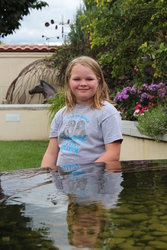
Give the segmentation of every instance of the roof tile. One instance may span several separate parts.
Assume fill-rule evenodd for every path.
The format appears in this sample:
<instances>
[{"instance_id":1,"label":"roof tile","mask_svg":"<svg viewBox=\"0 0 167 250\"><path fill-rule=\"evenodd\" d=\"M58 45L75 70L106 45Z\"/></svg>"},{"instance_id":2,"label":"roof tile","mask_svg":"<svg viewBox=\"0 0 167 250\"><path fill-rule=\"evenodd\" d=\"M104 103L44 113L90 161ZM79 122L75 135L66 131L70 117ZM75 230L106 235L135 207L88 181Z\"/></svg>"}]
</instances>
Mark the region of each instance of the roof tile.
<instances>
[{"instance_id":1,"label":"roof tile","mask_svg":"<svg viewBox=\"0 0 167 250\"><path fill-rule=\"evenodd\" d=\"M29 44L21 45L12 45L0 44L0 52L53 52L60 46L46 45L27 45Z\"/></svg>"}]
</instances>

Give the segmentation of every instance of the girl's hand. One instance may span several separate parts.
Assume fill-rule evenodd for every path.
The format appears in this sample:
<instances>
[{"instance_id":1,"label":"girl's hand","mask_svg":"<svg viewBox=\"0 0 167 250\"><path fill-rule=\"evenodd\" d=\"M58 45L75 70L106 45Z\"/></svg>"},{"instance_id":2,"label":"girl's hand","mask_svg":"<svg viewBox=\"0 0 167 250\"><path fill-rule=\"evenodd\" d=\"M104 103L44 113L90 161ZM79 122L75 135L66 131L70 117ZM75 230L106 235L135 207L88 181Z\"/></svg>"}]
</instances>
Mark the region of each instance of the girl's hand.
<instances>
[{"instance_id":1,"label":"girl's hand","mask_svg":"<svg viewBox=\"0 0 167 250\"><path fill-rule=\"evenodd\" d=\"M122 170L122 169L120 161L113 161L104 165L106 166L105 167L106 171L111 172L121 172Z\"/></svg>"}]
</instances>

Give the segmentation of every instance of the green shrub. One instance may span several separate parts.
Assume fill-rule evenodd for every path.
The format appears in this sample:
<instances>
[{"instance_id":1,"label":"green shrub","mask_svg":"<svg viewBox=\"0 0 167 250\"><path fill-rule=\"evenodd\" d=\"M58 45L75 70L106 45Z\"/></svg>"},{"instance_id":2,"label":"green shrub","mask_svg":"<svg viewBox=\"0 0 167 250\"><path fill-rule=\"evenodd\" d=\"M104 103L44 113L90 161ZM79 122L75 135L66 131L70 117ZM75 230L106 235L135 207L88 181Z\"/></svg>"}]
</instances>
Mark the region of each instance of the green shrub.
<instances>
[{"instance_id":1,"label":"green shrub","mask_svg":"<svg viewBox=\"0 0 167 250\"><path fill-rule=\"evenodd\" d=\"M165 108L160 105L156 107L144 112L143 114L138 117L138 125L137 127L140 132L140 133L153 138L154 140L159 141L161 136L167 133L167 107Z\"/></svg>"},{"instance_id":2,"label":"green shrub","mask_svg":"<svg viewBox=\"0 0 167 250\"><path fill-rule=\"evenodd\" d=\"M50 99L48 102L49 106L49 115L50 121L51 121L58 110L65 106L65 93L64 89L59 89L61 90L57 90L59 91L57 92L55 97Z\"/></svg>"}]
</instances>

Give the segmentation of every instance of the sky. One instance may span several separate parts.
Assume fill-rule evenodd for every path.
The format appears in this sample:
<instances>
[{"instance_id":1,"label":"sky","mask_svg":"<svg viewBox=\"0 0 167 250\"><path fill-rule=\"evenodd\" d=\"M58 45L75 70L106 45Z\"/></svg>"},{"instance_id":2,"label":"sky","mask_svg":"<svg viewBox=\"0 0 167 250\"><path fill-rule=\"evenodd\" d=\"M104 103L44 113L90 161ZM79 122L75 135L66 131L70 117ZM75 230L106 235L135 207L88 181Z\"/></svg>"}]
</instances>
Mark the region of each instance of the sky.
<instances>
[{"instance_id":1,"label":"sky","mask_svg":"<svg viewBox=\"0 0 167 250\"><path fill-rule=\"evenodd\" d=\"M82 4L82 0L44 0L48 3L49 7L45 7L40 10L31 10L30 14L24 17L21 23L19 30L17 30L11 35L6 36L6 37L1 39L2 42L9 45L14 44L46 44L48 45L57 44L57 45L62 43L67 35L70 29L68 24L63 25L64 29L64 38L62 38L62 21L66 24L69 18L71 24L75 19L75 15L77 10L80 6ZM51 21L53 19L55 24L50 24L50 27L45 27L45 23ZM55 25L58 25L58 30L55 29Z\"/></svg>"}]
</instances>

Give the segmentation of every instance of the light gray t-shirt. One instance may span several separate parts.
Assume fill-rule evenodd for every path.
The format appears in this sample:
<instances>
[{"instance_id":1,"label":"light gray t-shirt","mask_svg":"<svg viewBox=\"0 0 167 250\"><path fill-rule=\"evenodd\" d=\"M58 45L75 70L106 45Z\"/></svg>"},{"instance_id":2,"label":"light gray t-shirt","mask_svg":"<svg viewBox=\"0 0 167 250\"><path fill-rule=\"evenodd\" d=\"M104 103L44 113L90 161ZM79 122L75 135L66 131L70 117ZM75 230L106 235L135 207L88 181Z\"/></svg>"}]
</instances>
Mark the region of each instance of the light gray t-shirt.
<instances>
[{"instance_id":1,"label":"light gray t-shirt","mask_svg":"<svg viewBox=\"0 0 167 250\"><path fill-rule=\"evenodd\" d=\"M57 137L60 150L58 156L57 165L67 165L71 166L75 163L90 163L95 161L105 150L105 144L111 143L117 140L122 140L121 121L120 114L113 105L106 101L105 102L101 109L90 109L88 105L80 105L76 104L75 108L71 111L66 111L65 107L59 110L56 114L51 124L50 129L50 138Z\"/></svg>"}]
</instances>

